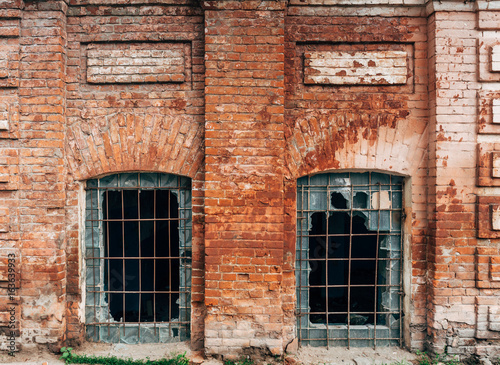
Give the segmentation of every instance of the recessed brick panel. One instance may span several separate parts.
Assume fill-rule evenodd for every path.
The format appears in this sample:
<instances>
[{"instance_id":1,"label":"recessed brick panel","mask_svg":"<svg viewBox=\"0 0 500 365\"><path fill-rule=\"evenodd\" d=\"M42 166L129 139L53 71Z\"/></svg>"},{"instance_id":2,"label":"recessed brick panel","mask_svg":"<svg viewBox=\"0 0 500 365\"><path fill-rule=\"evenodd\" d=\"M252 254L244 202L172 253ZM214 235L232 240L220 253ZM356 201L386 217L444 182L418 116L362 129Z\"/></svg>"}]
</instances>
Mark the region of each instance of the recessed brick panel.
<instances>
[{"instance_id":1,"label":"recessed brick panel","mask_svg":"<svg viewBox=\"0 0 500 365\"><path fill-rule=\"evenodd\" d=\"M493 46L491 50L491 71L494 72L500 72L500 45L495 45L497 46Z\"/></svg>"},{"instance_id":2,"label":"recessed brick panel","mask_svg":"<svg viewBox=\"0 0 500 365\"><path fill-rule=\"evenodd\" d=\"M491 218L492 230L496 231L500 231L500 205L492 205Z\"/></svg>"},{"instance_id":3,"label":"recessed brick panel","mask_svg":"<svg viewBox=\"0 0 500 365\"><path fill-rule=\"evenodd\" d=\"M19 181L18 170L18 152L16 149L8 148L0 148L0 190L17 190Z\"/></svg>"},{"instance_id":4,"label":"recessed brick panel","mask_svg":"<svg viewBox=\"0 0 500 365\"><path fill-rule=\"evenodd\" d=\"M492 177L495 178L500 178L500 152L493 152L492 155Z\"/></svg>"},{"instance_id":5,"label":"recessed brick panel","mask_svg":"<svg viewBox=\"0 0 500 365\"><path fill-rule=\"evenodd\" d=\"M9 209L7 208L0 207L0 232L4 233L9 231L9 225L10 221L9 216Z\"/></svg>"},{"instance_id":6,"label":"recessed brick panel","mask_svg":"<svg viewBox=\"0 0 500 365\"><path fill-rule=\"evenodd\" d=\"M20 19L9 17L20 16L15 10L4 11L0 14L1 21L0 22L0 88L13 87L17 87L19 80L19 49Z\"/></svg>"},{"instance_id":7,"label":"recessed brick panel","mask_svg":"<svg viewBox=\"0 0 500 365\"><path fill-rule=\"evenodd\" d=\"M478 40L479 44L478 48L479 62L478 69L479 67L479 81L488 82L495 82L500 81L500 65L497 63L499 55L498 54L500 46L500 40L494 38L492 39L483 39Z\"/></svg>"},{"instance_id":8,"label":"recessed brick panel","mask_svg":"<svg viewBox=\"0 0 500 365\"><path fill-rule=\"evenodd\" d=\"M389 85L406 84L407 80L407 53L403 51L380 51L348 52L334 51L332 52L306 52L304 55L305 59L304 64L304 83L309 84L355 85Z\"/></svg>"},{"instance_id":9,"label":"recessed brick panel","mask_svg":"<svg viewBox=\"0 0 500 365\"><path fill-rule=\"evenodd\" d=\"M478 238L500 238L500 230L494 230L498 223L493 224L493 219L498 216L493 212L498 212L500 205L500 196L478 196L478 207L477 205L478 212L477 222L478 230Z\"/></svg>"},{"instance_id":10,"label":"recessed brick panel","mask_svg":"<svg viewBox=\"0 0 500 365\"><path fill-rule=\"evenodd\" d=\"M500 99L493 99L492 102L492 123L498 125L500 124Z\"/></svg>"},{"instance_id":11,"label":"recessed brick panel","mask_svg":"<svg viewBox=\"0 0 500 365\"><path fill-rule=\"evenodd\" d=\"M477 319L476 338L492 340L500 339L500 307L498 304L498 298L487 296L477 296L476 299Z\"/></svg>"},{"instance_id":12,"label":"recessed brick panel","mask_svg":"<svg viewBox=\"0 0 500 365\"><path fill-rule=\"evenodd\" d=\"M483 30L495 30L500 29L500 11L479 11L478 14L478 29Z\"/></svg>"},{"instance_id":13,"label":"recessed brick panel","mask_svg":"<svg viewBox=\"0 0 500 365\"><path fill-rule=\"evenodd\" d=\"M87 81L90 83L105 84L116 83L158 83L173 82L177 83L185 81L185 62L183 48L183 44L153 43L145 43L141 44L120 44L101 46L103 45L90 45L87 54Z\"/></svg>"},{"instance_id":14,"label":"recessed brick panel","mask_svg":"<svg viewBox=\"0 0 500 365\"><path fill-rule=\"evenodd\" d=\"M491 331L500 332L500 306L489 306L488 315L488 329Z\"/></svg>"},{"instance_id":15,"label":"recessed brick panel","mask_svg":"<svg viewBox=\"0 0 500 365\"><path fill-rule=\"evenodd\" d=\"M500 255L496 255L498 256L491 257L490 260L490 277L491 281L500 282Z\"/></svg>"},{"instance_id":16,"label":"recessed brick panel","mask_svg":"<svg viewBox=\"0 0 500 365\"><path fill-rule=\"evenodd\" d=\"M5 52L0 52L0 79L4 79L8 77L8 54Z\"/></svg>"},{"instance_id":17,"label":"recessed brick panel","mask_svg":"<svg viewBox=\"0 0 500 365\"><path fill-rule=\"evenodd\" d=\"M478 92L478 103L479 107L478 118L478 133L483 134L500 134L500 91L490 91L485 90Z\"/></svg>"},{"instance_id":18,"label":"recessed brick panel","mask_svg":"<svg viewBox=\"0 0 500 365\"><path fill-rule=\"evenodd\" d=\"M16 41L14 42L8 38L2 38L0 33L0 88L11 87L17 87L19 80L19 46Z\"/></svg>"},{"instance_id":19,"label":"recessed brick panel","mask_svg":"<svg viewBox=\"0 0 500 365\"><path fill-rule=\"evenodd\" d=\"M482 297L477 297L476 299L478 304L477 307L477 323L476 338L480 339L484 339L493 340L500 339L500 306L490 300L496 301L496 298ZM483 301L486 304L482 304Z\"/></svg>"},{"instance_id":20,"label":"recessed brick panel","mask_svg":"<svg viewBox=\"0 0 500 365\"><path fill-rule=\"evenodd\" d=\"M17 95L16 96L6 97L4 98L5 102L0 102L0 139L13 139L18 138L19 114L19 105Z\"/></svg>"},{"instance_id":21,"label":"recessed brick panel","mask_svg":"<svg viewBox=\"0 0 500 365\"><path fill-rule=\"evenodd\" d=\"M483 143L478 144L478 148L477 177L478 177L477 184L479 186L500 186L500 143Z\"/></svg>"},{"instance_id":22,"label":"recessed brick panel","mask_svg":"<svg viewBox=\"0 0 500 365\"><path fill-rule=\"evenodd\" d=\"M496 289L500 288L500 250L495 247L481 246L476 249L475 267L476 265L476 288L492 289Z\"/></svg>"}]
</instances>

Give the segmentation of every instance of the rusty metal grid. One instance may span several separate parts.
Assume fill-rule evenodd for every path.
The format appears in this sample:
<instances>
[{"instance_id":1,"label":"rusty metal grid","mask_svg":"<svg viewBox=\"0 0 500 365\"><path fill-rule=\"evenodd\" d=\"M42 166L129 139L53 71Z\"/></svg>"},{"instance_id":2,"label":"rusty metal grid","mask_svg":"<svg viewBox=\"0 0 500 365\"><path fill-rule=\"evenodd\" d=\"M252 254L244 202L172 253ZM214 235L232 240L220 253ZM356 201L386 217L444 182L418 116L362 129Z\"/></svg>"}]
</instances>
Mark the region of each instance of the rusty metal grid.
<instances>
[{"instance_id":1,"label":"rusty metal grid","mask_svg":"<svg viewBox=\"0 0 500 365\"><path fill-rule=\"evenodd\" d=\"M403 247L402 243L403 197L403 178L379 173L347 173L323 174L300 178L297 184L297 241L296 262L297 296L297 328L300 345L360 347L402 346L402 325L403 321L402 300L402 273ZM359 274L360 268L372 263L371 281ZM353 300L363 298L364 309L356 309ZM366 232L356 232L353 221L357 227L364 225ZM348 221L339 229L341 217ZM358 195L367 199L355 201ZM322 232L313 232L320 225ZM339 303L338 293L343 293ZM345 196L345 206L341 206ZM374 298L366 299L370 295Z\"/></svg>"},{"instance_id":2,"label":"rusty metal grid","mask_svg":"<svg viewBox=\"0 0 500 365\"><path fill-rule=\"evenodd\" d=\"M189 338L190 320L191 244L191 192L190 179L174 175L129 173L113 175L88 181L86 189L86 237L85 241L86 285L86 335L90 340L117 343L177 342Z\"/></svg>"}]
</instances>

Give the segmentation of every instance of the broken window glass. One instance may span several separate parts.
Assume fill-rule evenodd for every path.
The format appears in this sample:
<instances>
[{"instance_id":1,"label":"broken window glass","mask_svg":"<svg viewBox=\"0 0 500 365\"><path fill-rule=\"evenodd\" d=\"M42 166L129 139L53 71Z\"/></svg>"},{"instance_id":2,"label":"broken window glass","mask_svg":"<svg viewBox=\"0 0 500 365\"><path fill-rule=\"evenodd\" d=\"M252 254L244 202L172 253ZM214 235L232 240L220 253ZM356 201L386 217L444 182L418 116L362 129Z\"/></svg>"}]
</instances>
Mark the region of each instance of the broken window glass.
<instances>
[{"instance_id":1,"label":"broken window glass","mask_svg":"<svg viewBox=\"0 0 500 365\"><path fill-rule=\"evenodd\" d=\"M86 325L87 337L93 341L132 343L163 342L183 341L189 337L191 264L191 196L189 179L173 175L128 173L107 176L87 182L86 195L85 251L86 255Z\"/></svg>"},{"instance_id":2,"label":"broken window glass","mask_svg":"<svg viewBox=\"0 0 500 365\"><path fill-rule=\"evenodd\" d=\"M316 346L373 346L401 344L401 326L402 312L401 307L402 275L401 271L402 249L401 219L402 215L402 177L367 172L354 173L320 174L299 179L297 187L298 196L297 249L296 257L298 333L301 343Z\"/></svg>"}]
</instances>

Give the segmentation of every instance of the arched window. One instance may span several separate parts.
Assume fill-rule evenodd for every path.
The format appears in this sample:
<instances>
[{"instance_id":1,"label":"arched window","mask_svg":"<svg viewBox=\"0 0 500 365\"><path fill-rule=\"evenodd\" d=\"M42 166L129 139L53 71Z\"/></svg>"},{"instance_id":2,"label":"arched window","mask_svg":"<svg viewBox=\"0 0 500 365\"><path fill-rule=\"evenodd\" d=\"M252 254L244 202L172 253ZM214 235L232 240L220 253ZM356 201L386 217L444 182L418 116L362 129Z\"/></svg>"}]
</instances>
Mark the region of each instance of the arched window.
<instances>
[{"instance_id":1,"label":"arched window","mask_svg":"<svg viewBox=\"0 0 500 365\"><path fill-rule=\"evenodd\" d=\"M373 346L400 345L402 332L402 217L403 177L370 172L359 173L347 172L322 174L300 178L297 183L297 241L296 256L298 335L301 343L316 346Z\"/></svg>"},{"instance_id":2,"label":"arched window","mask_svg":"<svg viewBox=\"0 0 500 365\"><path fill-rule=\"evenodd\" d=\"M191 245L191 192L190 179L179 176L155 173L121 173L87 181L86 192L85 250L86 278L86 295L85 304L87 337L92 340L115 343L145 343L181 341L189 338L190 318Z\"/></svg>"}]
</instances>

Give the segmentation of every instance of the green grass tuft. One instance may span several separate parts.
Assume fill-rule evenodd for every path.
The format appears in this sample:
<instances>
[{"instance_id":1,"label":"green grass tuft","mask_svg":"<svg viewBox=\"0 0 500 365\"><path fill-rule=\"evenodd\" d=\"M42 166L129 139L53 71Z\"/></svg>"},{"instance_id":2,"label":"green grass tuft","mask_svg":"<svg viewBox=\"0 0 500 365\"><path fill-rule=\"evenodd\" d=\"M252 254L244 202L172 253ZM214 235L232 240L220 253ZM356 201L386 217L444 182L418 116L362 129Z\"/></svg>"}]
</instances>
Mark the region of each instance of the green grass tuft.
<instances>
[{"instance_id":1,"label":"green grass tuft","mask_svg":"<svg viewBox=\"0 0 500 365\"><path fill-rule=\"evenodd\" d=\"M186 356L186 354L180 354L170 359L150 360L151 359L142 360L138 360L118 358L114 356L98 356L78 355L72 353L72 348L67 348L63 347L61 350L62 355L60 359L65 361L68 364L88 364L111 365L189 365L189 360Z\"/></svg>"}]
</instances>

